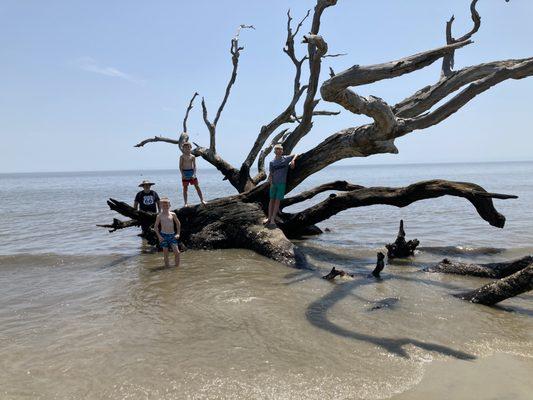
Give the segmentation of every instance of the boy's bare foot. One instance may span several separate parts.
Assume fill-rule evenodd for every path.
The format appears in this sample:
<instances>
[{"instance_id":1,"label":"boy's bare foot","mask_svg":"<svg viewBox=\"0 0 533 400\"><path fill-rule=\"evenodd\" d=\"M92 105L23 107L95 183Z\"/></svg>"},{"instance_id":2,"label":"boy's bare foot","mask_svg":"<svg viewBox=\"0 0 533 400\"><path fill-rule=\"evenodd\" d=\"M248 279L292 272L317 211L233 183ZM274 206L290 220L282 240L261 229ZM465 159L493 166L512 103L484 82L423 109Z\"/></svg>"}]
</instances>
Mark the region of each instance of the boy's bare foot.
<instances>
[{"instance_id":1,"label":"boy's bare foot","mask_svg":"<svg viewBox=\"0 0 533 400\"><path fill-rule=\"evenodd\" d=\"M264 224L262 225L266 225L269 224L269 220L270 219L266 218L264 219L263 219L262 223Z\"/></svg>"},{"instance_id":2,"label":"boy's bare foot","mask_svg":"<svg viewBox=\"0 0 533 400\"><path fill-rule=\"evenodd\" d=\"M207 203L206 201L202 200L201 199L201 204L204 205L208 204Z\"/></svg>"},{"instance_id":3,"label":"boy's bare foot","mask_svg":"<svg viewBox=\"0 0 533 400\"><path fill-rule=\"evenodd\" d=\"M190 204L186 203L185 202L184 207L189 207L189 205Z\"/></svg>"}]
</instances>

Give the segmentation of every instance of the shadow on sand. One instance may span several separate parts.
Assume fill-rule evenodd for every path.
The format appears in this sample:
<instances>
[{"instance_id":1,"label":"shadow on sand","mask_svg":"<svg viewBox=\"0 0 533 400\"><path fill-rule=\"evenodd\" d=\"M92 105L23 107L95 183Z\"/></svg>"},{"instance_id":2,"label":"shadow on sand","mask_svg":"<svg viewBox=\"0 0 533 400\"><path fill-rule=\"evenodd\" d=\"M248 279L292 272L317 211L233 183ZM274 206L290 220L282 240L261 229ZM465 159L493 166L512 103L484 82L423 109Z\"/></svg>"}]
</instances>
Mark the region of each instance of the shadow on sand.
<instances>
[{"instance_id":1,"label":"shadow on sand","mask_svg":"<svg viewBox=\"0 0 533 400\"><path fill-rule=\"evenodd\" d=\"M335 286L329 293L310 304L306 310L306 318L312 325L320 329L325 330L339 336L370 343L381 347L389 352L405 358L410 358L407 352L403 347L407 345L413 345L425 350L439 353L448 356L463 360L472 360L476 358L475 356L440 344L427 342L409 338L391 338L375 336L356 332L339 326L330 321L327 316L327 312L335 304L347 296L351 294L352 290L366 284L376 283L376 281L370 279L362 278Z\"/></svg>"}]
</instances>

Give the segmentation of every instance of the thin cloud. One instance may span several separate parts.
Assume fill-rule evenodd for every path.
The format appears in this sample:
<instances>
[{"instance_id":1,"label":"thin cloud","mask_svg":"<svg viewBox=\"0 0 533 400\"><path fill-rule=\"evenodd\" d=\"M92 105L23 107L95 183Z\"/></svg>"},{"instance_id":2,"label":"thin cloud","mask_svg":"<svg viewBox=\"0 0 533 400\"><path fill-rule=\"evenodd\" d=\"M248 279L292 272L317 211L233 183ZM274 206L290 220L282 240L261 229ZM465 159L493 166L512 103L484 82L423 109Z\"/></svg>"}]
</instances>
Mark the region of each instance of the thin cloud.
<instances>
[{"instance_id":1,"label":"thin cloud","mask_svg":"<svg viewBox=\"0 0 533 400\"><path fill-rule=\"evenodd\" d=\"M140 84L144 83L142 80L130 74L124 72L116 68L109 66L103 66L99 64L96 60L90 57L83 57L74 61L74 64L81 69L85 71L91 72L110 77L122 79L133 83Z\"/></svg>"}]
</instances>

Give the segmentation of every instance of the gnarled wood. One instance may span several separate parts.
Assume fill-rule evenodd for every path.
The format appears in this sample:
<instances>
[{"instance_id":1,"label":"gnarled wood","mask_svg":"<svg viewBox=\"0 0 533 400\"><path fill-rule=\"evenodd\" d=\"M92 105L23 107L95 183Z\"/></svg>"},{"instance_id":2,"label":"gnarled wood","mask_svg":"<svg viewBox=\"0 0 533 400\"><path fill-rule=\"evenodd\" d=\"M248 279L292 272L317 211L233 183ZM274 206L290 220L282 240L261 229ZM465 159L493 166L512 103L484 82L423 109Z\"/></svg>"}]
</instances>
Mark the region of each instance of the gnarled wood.
<instances>
[{"instance_id":1,"label":"gnarled wood","mask_svg":"<svg viewBox=\"0 0 533 400\"><path fill-rule=\"evenodd\" d=\"M526 256L519 259L507 262L480 264L458 262L445 259L434 266L424 269L424 271L429 272L452 274L465 275L498 279L504 278L513 274L533 263L533 256Z\"/></svg>"},{"instance_id":2,"label":"gnarled wood","mask_svg":"<svg viewBox=\"0 0 533 400\"><path fill-rule=\"evenodd\" d=\"M443 180L432 180L413 184L406 187L394 188L379 187L363 188L347 192L331 195L325 200L305 210L295 214L282 225L283 229L295 229L299 226L311 225L327 219L341 211L351 208L381 204L404 207L416 201L449 195L465 198L473 204L481 217L493 226L502 228L505 223L505 217L496 211L492 202L492 198L508 199L517 198L517 196L491 193L487 192L480 186L472 183L447 181Z\"/></svg>"},{"instance_id":3,"label":"gnarled wood","mask_svg":"<svg viewBox=\"0 0 533 400\"><path fill-rule=\"evenodd\" d=\"M415 250L418 246L420 242L416 239L406 241L405 236L404 225L403 220L401 220L397 237L394 243L386 245L387 251L387 255L389 259L396 258L404 258L409 257L413 255Z\"/></svg>"},{"instance_id":4,"label":"gnarled wood","mask_svg":"<svg viewBox=\"0 0 533 400\"><path fill-rule=\"evenodd\" d=\"M189 249L213 249L242 248L249 249L274 260L290 266L298 266L305 261L296 248L279 229L268 229L261 224L265 214L260 205L253 203L243 203L238 196L212 200L206 205L187 207L174 210L181 222L181 228L180 241ZM153 225L157 214L136 210L126 203L111 199L107 202L111 209L142 224ZM150 232L147 237L148 242L156 243L155 236Z\"/></svg>"},{"instance_id":5,"label":"gnarled wood","mask_svg":"<svg viewBox=\"0 0 533 400\"><path fill-rule=\"evenodd\" d=\"M533 290L533 263L529 263L528 266L513 274L505 278L492 282L472 291L456 295L459 298L475 303L491 306L511 297Z\"/></svg>"}]
</instances>

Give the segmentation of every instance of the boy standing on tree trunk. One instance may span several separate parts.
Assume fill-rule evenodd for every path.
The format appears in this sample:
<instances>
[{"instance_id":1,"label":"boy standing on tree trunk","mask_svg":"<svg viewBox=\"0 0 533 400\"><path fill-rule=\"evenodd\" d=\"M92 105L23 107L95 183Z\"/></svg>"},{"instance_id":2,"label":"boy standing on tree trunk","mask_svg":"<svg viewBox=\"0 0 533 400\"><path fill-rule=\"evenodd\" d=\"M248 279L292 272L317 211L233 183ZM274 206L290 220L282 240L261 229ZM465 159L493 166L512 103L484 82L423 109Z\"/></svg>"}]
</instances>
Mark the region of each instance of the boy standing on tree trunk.
<instances>
[{"instance_id":1,"label":"boy standing on tree trunk","mask_svg":"<svg viewBox=\"0 0 533 400\"><path fill-rule=\"evenodd\" d=\"M196 165L195 156L191 154L192 146L190 142L185 142L182 146L182 151L183 153L180 157L179 166L182 176L183 192L184 202L184 206L187 207L188 205L188 187L190 184L194 185L199 197L202 204L206 204L203 198L201 190L199 186L198 181L196 174Z\"/></svg>"},{"instance_id":2,"label":"boy standing on tree trunk","mask_svg":"<svg viewBox=\"0 0 533 400\"><path fill-rule=\"evenodd\" d=\"M270 185L270 197L268 219L264 221L268 227L276 227L276 218L278 213L281 200L284 198L286 187L286 180L289 166L294 169L298 155L291 155L283 156L283 146L277 143L274 147L275 158L269 163L269 174L268 181Z\"/></svg>"},{"instance_id":3,"label":"boy standing on tree trunk","mask_svg":"<svg viewBox=\"0 0 533 400\"><path fill-rule=\"evenodd\" d=\"M174 254L175 262L175 266L178 267L180 262L180 254L178 246L178 241L180 236L181 224L175 213L170 211L170 201L167 197L160 200L161 207L161 211L156 218L154 226L156 234L163 249L164 257L165 267L169 267L168 251L171 247Z\"/></svg>"}]
</instances>

